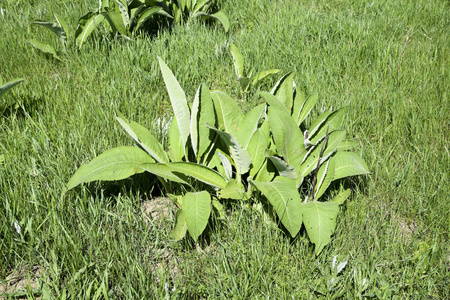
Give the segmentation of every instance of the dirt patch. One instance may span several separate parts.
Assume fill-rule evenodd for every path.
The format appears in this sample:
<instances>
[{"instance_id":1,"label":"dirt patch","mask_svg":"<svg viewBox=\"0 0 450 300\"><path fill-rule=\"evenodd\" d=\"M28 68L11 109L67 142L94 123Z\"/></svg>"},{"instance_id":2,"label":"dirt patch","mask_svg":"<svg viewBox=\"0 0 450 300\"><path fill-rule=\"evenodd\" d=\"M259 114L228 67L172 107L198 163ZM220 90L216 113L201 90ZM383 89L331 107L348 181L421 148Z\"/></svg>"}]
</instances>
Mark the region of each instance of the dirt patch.
<instances>
[{"instance_id":1,"label":"dirt patch","mask_svg":"<svg viewBox=\"0 0 450 300\"><path fill-rule=\"evenodd\" d=\"M166 197L160 197L154 198L143 202L142 207L145 213L148 214L151 219L156 223L160 223L164 221L169 221L174 220L174 213L176 209L176 206L170 198ZM149 220L145 220L147 224Z\"/></svg>"},{"instance_id":2,"label":"dirt patch","mask_svg":"<svg viewBox=\"0 0 450 300\"><path fill-rule=\"evenodd\" d=\"M35 294L39 292L39 284L38 280L41 276L43 272L42 268L36 266L31 267L22 267L21 269L13 271L5 280L0 280L0 299L5 299L6 296L23 297L30 293Z\"/></svg>"}]
</instances>

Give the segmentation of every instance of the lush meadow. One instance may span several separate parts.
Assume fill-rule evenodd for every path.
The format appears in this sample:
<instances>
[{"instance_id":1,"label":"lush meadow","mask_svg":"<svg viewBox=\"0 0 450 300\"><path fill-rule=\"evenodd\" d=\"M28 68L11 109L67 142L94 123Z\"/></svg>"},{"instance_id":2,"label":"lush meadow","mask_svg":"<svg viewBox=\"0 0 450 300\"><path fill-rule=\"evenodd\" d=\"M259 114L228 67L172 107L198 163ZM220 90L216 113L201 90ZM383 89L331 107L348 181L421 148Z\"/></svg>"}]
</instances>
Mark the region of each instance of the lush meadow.
<instances>
[{"instance_id":1,"label":"lush meadow","mask_svg":"<svg viewBox=\"0 0 450 300\"><path fill-rule=\"evenodd\" d=\"M54 13L64 17L73 31L80 16L98 6L98 1L1 0L0 5L0 74L5 81L20 77L26 80L0 97L0 297L95 299L101 298L234 299L322 299L346 298L450 299L450 177L450 107L448 99L450 8L448 1L308 1L286 0L216 1L231 22L228 34L219 24L194 20L185 26L163 27L150 35L144 34L130 40L111 36L103 29L94 32L79 51L75 45L69 45L63 60L59 61L36 50L27 40L38 39L59 48L59 42L51 32L30 24L36 19L54 21ZM358 145L354 151L364 158L372 173L366 176L352 177L340 183L352 189L352 196L342 205L333 239L317 257L304 232L293 238L265 219L261 212L246 203L233 205L227 210L227 221L214 223L196 243L190 238L177 242L170 236L174 217L169 210L165 220L150 217L145 208L164 191L152 175L140 174L122 181L93 183L66 192L66 184L78 168L103 152L117 146L134 144L115 119L115 109L145 127L165 142L161 121L173 114L156 57L161 57L172 70L191 101L199 85L204 82L211 90L221 90L237 100L244 112L263 102L255 87L243 92L237 82L229 46L231 42L240 48L248 70L281 69L282 73L267 78L257 89L269 91L281 74L294 70L296 86L307 94L318 92L319 102L312 114L347 107L343 128ZM339 275L333 265L335 256L338 264L347 261ZM13 288L16 282L28 282L23 289Z\"/></svg>"}]
</instances>

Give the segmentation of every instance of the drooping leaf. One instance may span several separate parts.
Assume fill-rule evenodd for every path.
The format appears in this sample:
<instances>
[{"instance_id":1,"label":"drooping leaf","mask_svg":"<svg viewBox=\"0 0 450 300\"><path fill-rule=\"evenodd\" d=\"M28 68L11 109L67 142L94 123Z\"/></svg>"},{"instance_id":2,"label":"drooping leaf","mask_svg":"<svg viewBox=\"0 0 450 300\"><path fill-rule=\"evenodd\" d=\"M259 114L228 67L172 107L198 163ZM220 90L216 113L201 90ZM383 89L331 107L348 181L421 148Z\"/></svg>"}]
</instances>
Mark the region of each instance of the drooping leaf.
<instances>
[{"instance_id":1,"label":"drooping leaf","mask_svg":"<svg viewBox=\"0 0 450 300\"><path fill-rule=\"evenodd\" d=\"M334 180L356 175L361 175L370 173L369 169L365 161L359 156L353 152L339 151L331 158L334 160L335 166L335 171Z\"/></svg>"},{"instance_id":2,"label":"drooping leaf","mask_svg":"<svg viewBox=\"0 0 450 300\"><path fill-rule=\"evenodd\" d=\"M234 66L235 68L235 72L238 79L242 77L245 77L244 72L244 60L243 56L237 47L232 43L230 43L230 51L232 55L233 59Z\"/></svg>"},{"instance_id":3,"label":"drooping leaf","mask_svg":"<svg viewBox=\"0 0 450 300\"><path fill-rule=\"evenodd\" d=\"M162 72L164 80L174 112L177 122L180 133L180 137L184 148L190 133L190 113L185 94L172 72L159 56L158 58L160 67Z\"/></svg>"},{"instance_id":4,"label":"drooping leaf","mask_svg":"<svg viewBox=\"0 0 450 300\"><path fill-rule=\"evenodd\" d=\"M68 182L67 187L68 190L73 188L80 184L100 180L110 181L115 180L119 180L127 178L134 174L141 173L145 170L140 167L146 163L152 163L155 161L146 152L136 147L123 146L123 147L114 148L106 151L95 158L90 162L80 167Z\"/></svg>"},{"instance_id":5,"label":"drooping leaf","mask_svg":"<svg viewBox=\"0 0 450 300\"><path fill-rule=\"evenodd\" d=\"M125 130L139 145L159 163L168 163L169 159L166 152L161 144L157 140L146 128L135 122L130 122L118 111L116 111L116 118Z\"/></svg>"},{"instance_id":6,"label":"drooping leaf","mask_svg":"<svg viewBox=\"0 0 450 300\"><path fill-rule=\"evenodd\" d=\"M226 214L225 210L223 206L219 201L214 198L213 197L212 204L212 208L214 209L216 217L217 215L219 219L224 219L226 218Z\"/></svg>"},{"instance_id":7,"label":"drooping leaf","mask_svg":"<svg viewBox=\"0 0 450 300\"><path fill-rule=\"evenodd\" d=\"M29 39L31 40L27 40L32 46L45 53L48 54L52 55L54 58L61 61L62 60L57 53L57 52L54 47L48 44L43 43L34 39Z\"/></svg>"},{"instance_id":8,"label":"drooping leaf","mask_svg":"<svg viewBox=\"0 0 450 300\"><path fill-rule=\"evenodd\" d=\"M303 158L307 152L303 144L304 142L304 137L300 130L297 126L295 122L286 111L269 107L268 113L269 123L278 153L286 160L286 162L297 170L299 169Z\"/></svg>"},{"instance_id":9,"label":"drooping leaf","mask_svg":"<svg viewBox=\"0 0 450 300\"><path fill-rule=\"evenodd\" d=\"M55 13L55 18L59 25L63 30L63 33L61 33L60 38L61 41L64 47L66 46L67 41L71 39L71 34L69 28L67 24L63 18L56 14Z\"/></svg>"},{"instance_id":10,"label":"drooping leaf","mask_svg":"<svg viewBox=\"0 0 450 300\"><path fill-rule=\"evenodd\" d=\"M270 160L265 159L262 166L261 167L258 171L254 179L257 181L262 182L270 182L274 177L276 173L276 169L273 165Z\"/></svg>"},{"instance_id":11,"label":"drooping leaf","mask_svg":"<svg viewBox=\"0 0 450 300\"><path fill-rule=\"evenodd\" d=\"M355 141L347 139L340 141L339 145L336 150L339 151L348 151L353 149L357 147L359 145Z\"/></svg>"},{"instance_id":12,"label":"drooping leaf","mask_svg":"<svg viewBox=\"0 0 450 300\"><path fill-rule=\"evenodd\" d=\"M282 70L276 69L270 69L268 70L267 70L260 72L253 77L252 80L252 85L256 86L257 85L265 78L270 75L279 73Z\"/></svg>"},{"instance_id":13,"label":"drooping leaf","mask_svg":"<svg viewBox=\"0 0 450 300\"><path fill-rule=\"evenodd\" d=\"M206 86L202 84L197 91L194 100L192 107L191 118L190 131L192 147L193 151L197 158L197 162L199 162L201 158L210 145L214 137L214 133L211 133L209 129L205 126L206 124L215 125L215 119L214 106L210 94L209 90Z\"/></svg>"},{"instance_id":14,"label":"drooping leaf","mask_svg":"<svg viewBox=\"0 0 450 300\"><path fill-rule=\"evenodd\" d=\"M239 126L236 133L236 137L239 142L242 146L242 147L246 148L251 138L258 128L260 121L264 114L265 110L265 104L260 104L252 109L251 111L246 114L243 120Z\"/></svg>"},{"instance_id":15,"label":"drooping leaf","mask_svg":"<svg viewBox=\"0 0 450 300\"><path fill-rule=\"evenodd\" d=\"M248 144L246 151L250 155L252 162L252 166L249 175L254 177L263 164L266 159L265 154L268 144L268 138L259 128L253 135Z\"/></svg>"},{"instance_id":16,"label":"drooping leaf","mask_svg":"<svg viewBox=\"0 0 450 300\"><path fill-rule=\"evenodd\" d=\"M189 184L188 182L188 178L186 175L179 173L174 174L173 169L170 168L167 164L155 163L145 163L147 164L142 164L140 167L146 171L153 174L157 176L168 180L174 182L185 184Z\"/></svg>"},{"instance_id":17,"label":"drooping leaf","mask_svg":"<svg viewBox=\"0 0 450 300\"><path fill-rule=\"evenodd\" d=\"M186 224L189 232L193 239L196 241L200 235L204 230L206 228L211 211L211 198L208 192L202 191L203 192L194 193L188 192L184 197L182 205L182 209L184 214Z\"/></svg>"},{"instance_id":18,"label":"drooping leaf","mask_svg":"<svg viewBox=\"0 0 450 300\"><path fill-rule=\"evenodd\" d=\"M304 101L300 109L297 114L295 107L294 110L295 115L293 114L295 117L297 121L297 125L300 126L300 124L304 121L311 111L316 103L318 99L318 95L316 92L308 97Z\"/></svg>"},{"instance_id":19,"label":"drooping leaf","mask_svg":"<svg viewBox=\"0 0 450 300\"><path fill-rule=\"evenodd\" d=\"M237 184L235 180L232 180L227 183L226 187L219 192L219 197L222 199L246 200L246 193L244 187L240 182L238 183Z\"/></svg>"},{"instance_id":20,"label":"drooping leaf","mask_svg":"<svg viewBox=\"0 0 450 300\"><path fill-rule=\"evenodd\" d=\"M160 13L163 9L162 7L156 6L151 6L153 7L146 8L139 16L138 20L136 24L135 30L137 30L143 25L144 25L147 20L153 15L157 13Z\"/></svg>"},{"instance_id":21,"label":"drooping leaf","mask_svg":"<svg viewBox=\"0 0 450 300\"><path fill-rule=\"evenodd\" d=\"M301 204L303 213L303 220L307 232L311 242L315 244L315 252L317 256L322 250L331 240L331 236L335 230L337 215L339 211L339 205L333 202L323 202L313 201L315 202L303 203Z\"/></svg>"},{"instance_id":22,"label":"drooping leaf","mask_svg":"<svg viewBox=\"0 0 450 300\"><path fill-rule=\"evenodd\" d=\"M75 32L76 45L77 44L79 48L80 50L82 46L82 45L91 34L95 27L101 23L105 18L103 14L96 14L92 12L89 12L83 16L79 19L77 28Z\"/></svg>"},{"instance_id":23,"label":"drooping leaf","mask_svg":"<svg viewBox=\"0 0 450 300\"><path fill-rule=\"evenodd\" d=\"M334 160L329 159L326 164L322 164L319 169L317 179L317 184L316 186L314 199L317 200L322 196L329 186L332 181L334 177L335 169Z\"/></svg>"},{"instance_id":24,"label":"drooping leaf","mask_svg":"<svg viewBox=\"0 0 450 300\"><path fill-rule=\"evenodd\" d=\"M286 74L276 83L276 84L272 90L271 93L276 96L279 100L286 108L290 113L292 111L293 103L293 78L295 74L294 72L290 72Z\"/></svg>"},{"instance_id":25,"label":"drooping leaf","mask_svg":"<svg viewBox=\"0 0 450 300\"><path fill-rule=\"evenodd\" d=\"M269 201L274 208L282 223L294 238L300 229L302 224L302 209L300 197L297 190L295 181L289 178L281 176L278 176L271 182L250 181Z\"/></svg>"},{"instance_id":26,"label":"drooping leaf","mask_svg":"<svg viewBox=\"0 0 450 300\"><path fill-rule=\"evenodd\" d=\"M179 209L176 213L175 219L176 217L174 228L172 232L172 235L176 240L180 240L184 238L186 234L187 230L187 226L183 210L181 209Z\"/></svg>"},{"instance_id":27,"label":"drooping leaf","mask_svg":"<svg viewBox=\"0 0 450 300\"><path fill-rule=\"evenodd\" d=\"M3 84L3 81L0 76L0 97L8 90L15 86L16 85L24 81L25 80L21 78L15 79L14 79L8 82Z\"/></svg>"},{"instance_id":28,"label":"drooping leaf","mask_svg":"<svg viewBox=\"0 0 450 300\"><path fill-rule=\"evenodd\" d=\"M119 11L118 11L113 8L106 8L106 12L102 13L109 23L114 33L117 32L123 36L127 36L128 34L126 26L123 22L123 20L122 16Z\"/></svg>"},{"instance_id":29,"label":"drooping leaf","mask_svg":"<svg viewBox=\"0 0 450 300\"><path fill-rule=\"evenodd\" d=\"M270 161L272 162L277 170L279 175L286 177L288 177L295 180L297 176L295 169L283 160L278 157L274 156L269 156Z\"/></svg>"},{"instance_id":30,"label":"drooping leaf","mask_svg":"<svg viewBox=\"0 0 450 300\"><path fill-rule=\"evenodd\" d=\"M130 18L128 11L128 5L126 0L115 0L119 8L122 19L122 23L125 27L125 28L129 26Z\"/></svg>"},{"instance_id":31,"label":"drooping leaf","mask_svg":"<svg viewBox=\"0 0 450 300\"><path fill-rule=\"evenodd\" d=\"M244 118L244 116L241 110L234 99L224 93L219 91L211 92L211 96L214 102L214 106L217 118L219 129L222 129L226 132L235 135L238 130L241 123Z\"/></svg>"},{"instance_id":32,"label":"drooping leaf","mask_svg":"<svg viewBox=\"0 0 450 300\"><path fill-rule=\"evenodd\" d=\"M219 11L213 14L209 14L202 12L198 12L194 14L193 13L193 18L197 17L201 17L207 19L213 19L219 21L222 25L226 33L227 32L228 32L230 26L228 18L222 11Z\"/></svg>"},{"instance_id":33,"label":"drooping leaf","mask_svg":"<svg viewBox=\"0 0 450 300\"><path fill-rule=\"evenodd\" d=\"M193 163L185 162L172 162L167 164L175 174L180 173L186 176L189 176L194 178L209 185L223 189L227 183L223 176L212 169L205 166Z\"/></svg>"},{"instance_id":34,"label":"drooping leaf","mask_svg":"<svg viewBox=\"0 0 450 300\"><path fill-rule=\"evenodd\" d=\"M242 174L246 173L249 169L252 162L250 156L234 136L226 132L217 129L212 127L208 127L212 130L216 131L226 144L229 148L229 151L231 155L236 168L237 174Z\"/></svg>"},{"instance_id":35,"label":"drooping leaf","mask_svg":"<svg viewBox=\"0 0 450 300\"><path fill-rule=\"evenodd\" d=\"M185 148L182 142L180 135L176 118L173 118L170 125L169 133L169 137L170 153L172 157L172 161L181 161L182 159L185 155Z\"/></svg>"}]
</instances>

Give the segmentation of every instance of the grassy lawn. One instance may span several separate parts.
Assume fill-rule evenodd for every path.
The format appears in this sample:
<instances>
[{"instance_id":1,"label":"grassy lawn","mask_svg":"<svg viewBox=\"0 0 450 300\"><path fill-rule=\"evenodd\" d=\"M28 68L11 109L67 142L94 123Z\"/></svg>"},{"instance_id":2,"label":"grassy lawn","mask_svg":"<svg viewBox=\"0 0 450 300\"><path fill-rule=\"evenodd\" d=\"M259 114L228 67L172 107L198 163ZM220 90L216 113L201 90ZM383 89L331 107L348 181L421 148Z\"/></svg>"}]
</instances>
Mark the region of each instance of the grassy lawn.
<instances>
[{"instance_id":1,"label":"grassy lawn","mask_svg":"<svg viewBox=\"0 0 450 300\"><path fill-rule=\"evenodd\" d=\"M37 19L54 21L54 12L64 17L74 31L79 16L98 7L98 1L2 0L0 4L0 74L5 81L20 77L27 79L0 99L0 297L95 299L111 298L174 299L328 299L341 298L450 299L450 121L449 86L450 4L444 0L425 1L281 0L222 1L221 7L231 21L230 33L226 34L220 25L192 22L187 26L162 29L156 36L141 36L130 41L111 37L102 30L96 31L80 51L70 46L65 61L57 61L34 49L26 40L33 38L59 46L59 42L51 32L30 24ZM157 60L159 55L172 70L191 101L199 85L204 82L212 90L221 90L238 100L244 111L264 102L253 88L247 93L240 92L228 46L231 40L244 55L247 70L281 69L283 73L296 70L295 83L308 94L318 91L320 100L314 115L329 109L347 107L344 129L359 146L355 151L366 160L373 174L341 182L353 190L352 196L342 207L331 242L318 257L303 230L294 240L246 204L238 204L229 209L226 222L213 224L197 244L190 238L177 243L170 236L174 217L169 209L164 218L152 218L145 209L163 190L152 175L141 174L122 181L87 184L65 193L65 185L79 167L110 148L134 144L115 119L115 108L164 140L157 118L169 117L172 111ZM331 285L333 257L347 264ZM268 91L279 78L275 75L264 81L260 89Z\"/></svg>"}]
</instances>

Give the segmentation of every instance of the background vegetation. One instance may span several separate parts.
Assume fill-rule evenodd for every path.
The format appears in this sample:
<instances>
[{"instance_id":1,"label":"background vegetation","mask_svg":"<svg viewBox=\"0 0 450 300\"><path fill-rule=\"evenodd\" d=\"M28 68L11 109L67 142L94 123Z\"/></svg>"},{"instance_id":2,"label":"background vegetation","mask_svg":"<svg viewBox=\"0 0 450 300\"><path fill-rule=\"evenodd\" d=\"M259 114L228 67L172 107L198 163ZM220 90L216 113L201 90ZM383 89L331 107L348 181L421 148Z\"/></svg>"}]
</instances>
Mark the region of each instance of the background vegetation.
<instances>
[{"instance_id":1,"label":"background vegetation","mask_svg":"<svg viewBox=\"0 0 450 300\"><path fill-rule=\"evenodd\" d=\"M223 1L220 7L229 17L232 27L227 35L219 24L192 23L162 30L155 35L129 41L112 37L100 29L87 41L82 50L68 49L67 60L60 62L38 52L25 40L33 38L59 46L52 33L30 25L35 19L54 20L54 12L64 17L73 30L80 16L98 5L96 1L2 0L0 4L0 73L5 82L18 77L27 79L0 98L0 285L11 284L11 274L32 279L37 276L38 283L23 292L30 297L49 294L54 298L117 298L292 298L417 298L450 299L449 188L450 163L448 82L449 72L449 3L445 1L313 1L281 0ZM241 95L228 46L230 42L236 44L244 56L247 69L255 68L255 72L276 68L285 72L296 70L296 84L307 93L318 92L323 109L348 107L345 128L360 145L359 153L367 162L373 173L369 176L345 182L355 190L338 219L336 232L330 244L316 258L313 245L301 235L293 240L266 222L258 212L245 206L230 210L228 226L217 224L200 243L171 241L169 234L173 222L155 222L144 211L142 203L160 192L149 188L155 181L150 175L136 176L123 182L89 185L64 194L65 184L78 167L104 151L116 146L133 144L114 119L114 108L161 136L157 120L171 112L170 105L156 58L160 56L172 70L191 100L200 82L241 99L240 104L245 111L263 101L252 91ZM338 262L349 261L338 275L331 264L336 255ZM267 89L275 84L276 76L263 82L261 89Z\"/></svg>"}]
</instances>

